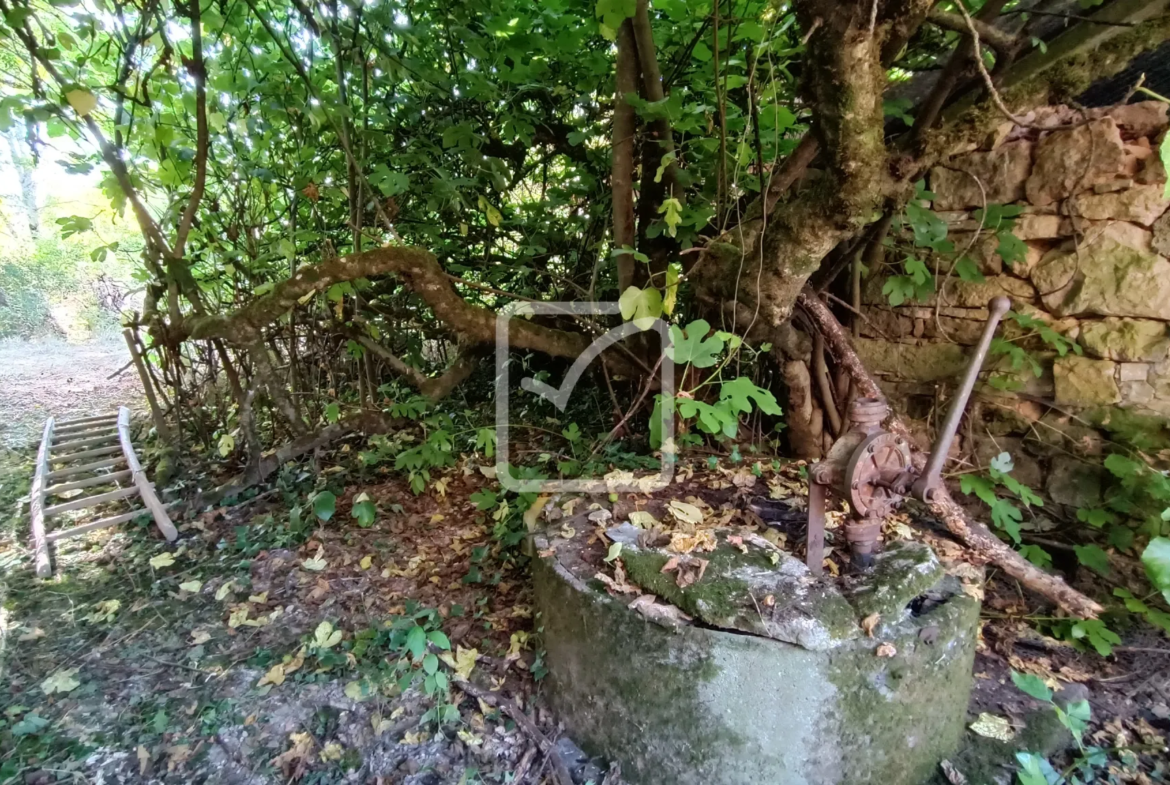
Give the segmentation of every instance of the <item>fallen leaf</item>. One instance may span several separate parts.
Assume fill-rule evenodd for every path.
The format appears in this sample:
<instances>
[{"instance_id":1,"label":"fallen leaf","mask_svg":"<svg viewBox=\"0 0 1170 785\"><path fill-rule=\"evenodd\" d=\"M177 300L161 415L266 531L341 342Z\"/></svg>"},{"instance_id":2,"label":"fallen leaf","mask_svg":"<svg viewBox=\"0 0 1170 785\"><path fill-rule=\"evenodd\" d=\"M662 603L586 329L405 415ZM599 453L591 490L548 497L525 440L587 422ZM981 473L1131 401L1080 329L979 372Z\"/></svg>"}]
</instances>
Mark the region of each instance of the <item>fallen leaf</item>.
<instances>
[{"instance_id":1,"label":"fallen leaf","mask_svg":"<svg viewBox=\"0 0 1170 785\"><path fill-rule=\"evenodd\" d=\"M266 591L259 594L249 596L248 601L253 603L262 604L266 604L268 600L268 592Z\"/></svg>"},{"instance_id":2,"label":"fallen leaf","mask_svg":"<svg viewBox=\"0 0 1170 785\"><path fill-rule=\"evenodd\" d=\"M372 555L366 555L359 561L359 566L362 571L367 570L371 567L372 563Z\"/></svg>"},{"instance_id":3,"label":"fallen leaf","mask_svg":"<svg viewBox=\"0 0 1170 785\"><path fill-rule=\"evenodd\" d=\"M321 761L326 762L340 760L343 755L343 749L339 743L334 741L326 743L319 755Z\"/></svg>"},{"instance_id":4,"label":"fallen leaf","mask_svg":"<svg viewBox=\"0 0 1170 785\"><path fill-rule=\"evenodd\" d=\"M629 513L627 517L630 523L635 526L641 528L648 528L660 525L660 522L648 511L635 510Z\"/></svg>"},{"instance_id":5,"label":"fallen leaf","mask_svg":"<svg viewBox=\"0 0 1170 785\"><path fill-rule=\"evenodd\" d=\"M136 753L139 765L140 776L145 776L149 769L149 765L152 757L146 747L141 744L137 746Z\"/></svg>"},{"instance_id":6,"label":"fallen leaf","mask_svg":"<svg viewBox=\"0 0 1170 785\"><path fill-rule=\"evenodd\" d=\"M891 658L897 655L897 648L892 644L887 642L879 645L876 650L876 656L884 658Z\"/></svg>"},{"instance_id":7,"label":"fallen leaf","mask_svg":"<svg viewBox=\"0 0 1170 785\"><path fill-rule=\"evenodd\" d=\"M280 769L285 776L292 780L300 779L312 758L312 751L314 744L313 737L308 733L294 733L290 734L291 748L271 760L271 765Z\"/></svg>"},{"instance_id":8,"label":"fallen leaf","mask_svg":"<svg viewBox=\"0 0 1170 785\"><path fill-rule=\"evenodd\" d=\"M72 668L58 671L47 678L40 685L42 690L47 696L56 693L68 693L80 686L80 681L76 678L79 668Z\"/></svg>"},{"instance_id":9,"label":"fallen leaf","mask_svg":"<svg viewBox=\"0 0 1170 785\"><path fill-rule=\"evenodd\" d=\"M861 622L861 627L868 637L873 638L875 629L880 620L880 613L876 612L864 618Z\"/></svg>"},{"instance_id":10,"label":"fallen leaf","mask_svg":"<svg viewBox=\"0 0 1170 785\"><path fill-rule=\"evenodd\" d=\"M466 649L459 645L454 655L450 652L444 652L438 656L444 663L451 667L458 677L464 680L468 679L475 665L479 653L476 648Z\"/></svg>"},{"instance_id":11,"label":"fallen leaf","mask_svg":"<svg viewBox=\"0 0 1170 785\"><path fill-rule=\"evenodd\" d=\"M1016 735L1009 719L985 712L980 714L976 721L969 726L972 731L979 735L1005 742L1011 741Z\"/></svg>"},{"instance_id":12,"label":"fallen leaf","mask_svg":"<svg viewBox=\"0 0 1170 785\"><path fill-rule=\"evenodd\" d=\"M165 552L151 558L149 561L150 566L155 569L159 569L163 567L170 566L175 563L174 555L169 552Z\"/></svg>"},{"instance_id":13,"label":"fallen leaf","mask_svg":"<svg viewBox=\"0 0 1170 785\"><path fill-rule=\"evenodd\" d=\"M211 634L207 630L201 629L191 630L190 636L193 645L200 645L207 642L211 639Z\"/></svg>"},{"instance_id":14,"label":"fallen leaf","mask_svg":"<svg viewBox=\"0 0 1170 785\"><path fill-rule=\"evenodd\" d=\"M311 571L323 571L327 566L327 561L323 558L324 550L324 546L319 546L313 558L302 561L302 567Z\"/></svg>"},{"instance_id":15,"label":"fallen leaf","mask_svg":"<svg viewBox=\"0 0 1170 785\"><path fill-rule=\"evenodd\" d=\"M285 666L283 663L278 663L270 668L257 683L256 687L260 687L269 684L276 686L282 685L286 677Z\"/></svg>"},{"instance_id":16,"label":"fallen leaf","mask_svg":"<svg viewBox=\"0 0 1170 785\"><path fill-rule=\"evenodd\" d=\"M180 744L167 747L165 751L168 757L167 772L172 772L190 759L192 753L190 745L184 744Z\"/></svg>"},{"instance_id":17,"label":"fallen leaf","mask_svg":"<svg viewBox=\"0 0 1170 785\"><path fill-rule=\"evenodd\" d=\"M669 549L676 552L686 554L696 550L707 551L713 551L717 546L717 542L711 530L701 530L693 533L674 532L671 537Z\"/></svg>"},{"instance_id":18,"label":"fallen leaf","mask_svg":"<svg viewBox=\"0 0 1170 785\"><path fill-rule=\"evenodd\" d=\"M693 504L673 499L668 503L668 511L677 519L681 522L695 525L703 522L704 515L701 509Z\"/></svg>"},{"instance_id":19,"label":"fallen leaf","mask_svg":"<svg viewBox=\"0 0 1170 785\"><path fill-rule=\"evenodd\" d=\"M232 581L228 581L218 588L215 594L215 601L221 601L231 593L234 587Z\"/></svg>"},{"instance_id":20,"label":"fallen leaf","mask_svg":"<svg viewBox=\"0 0 1170 785\"><path fill-rule=\"evenodd\" d=\"M198 594L203 585L202 581L196 580L192 580L179 584L179 588L183 591L193 594Z\"/></svg>"},{"instance_id":21,"label":"fallen leaf","mask_svg":"<svg viewBox=\"0 0 1170 785\"><path fill-rule=\"evenodd\" d=\"M943 773L950 785L967 785L968 781L966 777L949 761L944 759L940 764Z\"/></svg>"},{"instance_id":22,"label":"fallen leaf","mask_svg":"<svg viewBox=\"0 0 1170 785\"><path fill-rule=\"evenodd\" d=\"M649 594L643 594L632 601L628 607L641 615L649 621L674 630L693 619L689 616L672 604L656 602L656 596Z\"/></svg>"},{"instance_id":23,"label":"fallen leaf","mask_svg":"<svg viewBox=\"0 0 1170 785\"><path fill-rule=\"evenodd\" d=\"M21 634L18 638L19 641L24 642L33 641L43 637L47 634L45 632L42 628L36 627Z\"/></svg>"}]
</instances>

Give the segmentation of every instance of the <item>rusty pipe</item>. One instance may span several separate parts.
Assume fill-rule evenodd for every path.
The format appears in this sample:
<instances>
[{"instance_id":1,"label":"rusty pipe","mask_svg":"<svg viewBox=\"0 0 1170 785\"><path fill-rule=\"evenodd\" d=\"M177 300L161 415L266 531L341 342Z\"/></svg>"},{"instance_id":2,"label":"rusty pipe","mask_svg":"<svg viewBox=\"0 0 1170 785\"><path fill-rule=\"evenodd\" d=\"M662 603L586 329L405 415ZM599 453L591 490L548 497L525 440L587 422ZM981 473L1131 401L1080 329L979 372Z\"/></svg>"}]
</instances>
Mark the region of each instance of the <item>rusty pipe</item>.
<instances>
[{"instance_id":1,"label":"rusty pipe","mask_svg":"<svg viewBox=\"0 0 1170 785\"><path fill-rule=\"evenodd\" d=\"M993 337L999 323L1011 306L1010 298L998 295L988 303L989 316L975 351L960 386L952 402L946 418L930 455L927 467L922 475L913 485L912 492L917 498L929 502L934 491L940 483L941 470L949 454L949 450L969 398L987 355Z\"/></svg>"}]
</instances>

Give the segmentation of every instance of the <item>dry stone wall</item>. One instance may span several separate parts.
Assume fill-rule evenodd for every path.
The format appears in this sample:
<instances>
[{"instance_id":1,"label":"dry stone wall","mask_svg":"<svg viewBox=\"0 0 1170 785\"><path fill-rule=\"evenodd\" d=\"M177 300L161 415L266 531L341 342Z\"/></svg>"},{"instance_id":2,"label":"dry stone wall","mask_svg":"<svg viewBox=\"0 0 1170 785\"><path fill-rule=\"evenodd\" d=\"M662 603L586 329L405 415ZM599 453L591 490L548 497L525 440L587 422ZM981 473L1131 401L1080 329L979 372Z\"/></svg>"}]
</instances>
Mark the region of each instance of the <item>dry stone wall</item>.
<instances>
[{"instance_id":1,"label":"dry stone wall","mask_svg":"<svg viewBox=\"0 0 1170 785\"><path fill-rule=\"evenodd\" d=\"M1170 202L1165 197L1166 174L1157 149L1170 124L1165 103L1149 101L1083 113L1064 107L1046 107L1029 114L1027 128L1006 122L977 149L964 150L929 173L932 208L948 225L948 237L977 264L985 280L973 283L945 274L949 261L940 263L936 293L930 300L891 307L881 289L892 269L870 275L861 292L865 318L860 326L859 353L884 381L892 397L960 374L981 331L988 300L1003 293L1012 298L1016 310L1043 319L1082 347L1084 354L1060 357L1012 324L1002 328L1043 360L1041 377L1025 372L1020 378L1026 391L1066 407L1120 406L1141 413L1170 418ZM997 252L999 240L976 220L977 210L987 204L1013 204L1022 208L1012 231L1028 248L1024 260L1007 265Z\"/></svg>"}]
</instances>

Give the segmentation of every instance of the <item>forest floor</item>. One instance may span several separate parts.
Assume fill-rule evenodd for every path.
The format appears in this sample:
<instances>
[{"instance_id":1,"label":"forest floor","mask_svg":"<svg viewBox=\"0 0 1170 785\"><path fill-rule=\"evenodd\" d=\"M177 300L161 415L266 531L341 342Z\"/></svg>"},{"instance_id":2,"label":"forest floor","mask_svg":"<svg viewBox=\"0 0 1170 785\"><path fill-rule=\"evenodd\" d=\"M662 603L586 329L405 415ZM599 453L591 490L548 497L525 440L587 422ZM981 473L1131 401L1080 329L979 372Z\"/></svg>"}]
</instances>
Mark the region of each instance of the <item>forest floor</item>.
<instances>
[{"instance_id":1,"label":"forest floor","mask_svg":"<svg viewBox=\"0 0 1170 785\"><path fill-rule=\"evenodd\" d=\"M0 446L19 447L38 442L47 417L51 415L59 419L111 412L121 405L138 408L142 395L141 386L132 367L115 378L108 378L130 361L127 347L120 334L77 343L55 338L28 340L11 339L0 341L0 413Z\"/></svg>"},{"instance_id":2,"label":"forest floor","mask_svg":"<svg viewBox=\"0 0 1170 785\"><path fill-rule=\"evenodd\" d=\"M64 541L56 550L55 579L43 583L32 577L26 520L16 513L31 472L31 449L7 450L0 473L0 742L0 784L209 782L224 783L565 783L563 768L577 785L620 782L602 761L587 762L560 732L542 697L542 655L523 556L493 539L492 522L468 498L488 482L470 457L445 473L445 482L415 496L401 475L363 471L355 458L363 443L354 438L320 454L312 466L286 467L272 484L181 519L179 541L165 544L149 520ZM1036 674L1071 700L1087 698L1093 717L1085 742L1113 751L1104 782L1166 783L1170 766L1164 750L1170 715L1170 641L1141 625L1130 626L1105 658L1080 641L1059 641L1040 632L1058 621L1042 614L1038 600L992 573L986 592L967 747L938 778L939 784L1015 783L1014 744L1040 744L1058 767L1070 759L1068 737L1000 742L990 736L1029 726L1050 710L1012 686L1011 671ZM72 375L54 354L44 374L24 354L22 378L88 379L91 385L120 366L118 353L109 347L90 356L104 368ZM83 393L46 390L46 398L14 398L36 422L50 405L92 414ZM306 491L322 475L340 491L328 520L318 524ZM366 492L380 512L365 529L351 517L355 496ZM798 464L789 464L776 475L796 495L803 486ZM1073 583L1102 597L1111 589L1081 569ZM702 463L690 482L716 486L722 477ZM945 561L959 549L936 532L927 535ZM126 400L105 390L101 407Z\"/></svg>"}]
</instances>

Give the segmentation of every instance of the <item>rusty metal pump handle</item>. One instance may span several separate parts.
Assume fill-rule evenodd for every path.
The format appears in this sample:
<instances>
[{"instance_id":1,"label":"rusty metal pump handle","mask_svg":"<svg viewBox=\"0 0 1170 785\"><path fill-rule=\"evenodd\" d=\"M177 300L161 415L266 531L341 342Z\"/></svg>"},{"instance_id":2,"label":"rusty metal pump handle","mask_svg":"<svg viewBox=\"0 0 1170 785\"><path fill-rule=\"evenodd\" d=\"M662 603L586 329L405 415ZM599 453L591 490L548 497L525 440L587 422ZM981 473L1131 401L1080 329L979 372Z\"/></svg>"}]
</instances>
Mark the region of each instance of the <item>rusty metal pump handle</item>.
<instances>
[{"instance_id":1,"label":"rusty metal pump handle","mask_svg":"<svg viewBox=\"0 0 1170 785\"><path fill-rule=\"evenodd\" d=\"M929 502L933 493L940 483L941 470L948 456L951 445L967 403L988 352L992 339L1000 321L1011 307L1010 298L998 295L988 303L989 316L973 356L952 402L946 418L931 452L925 471L912 487L913 496Z\"/></svg>"}]
</instances>

